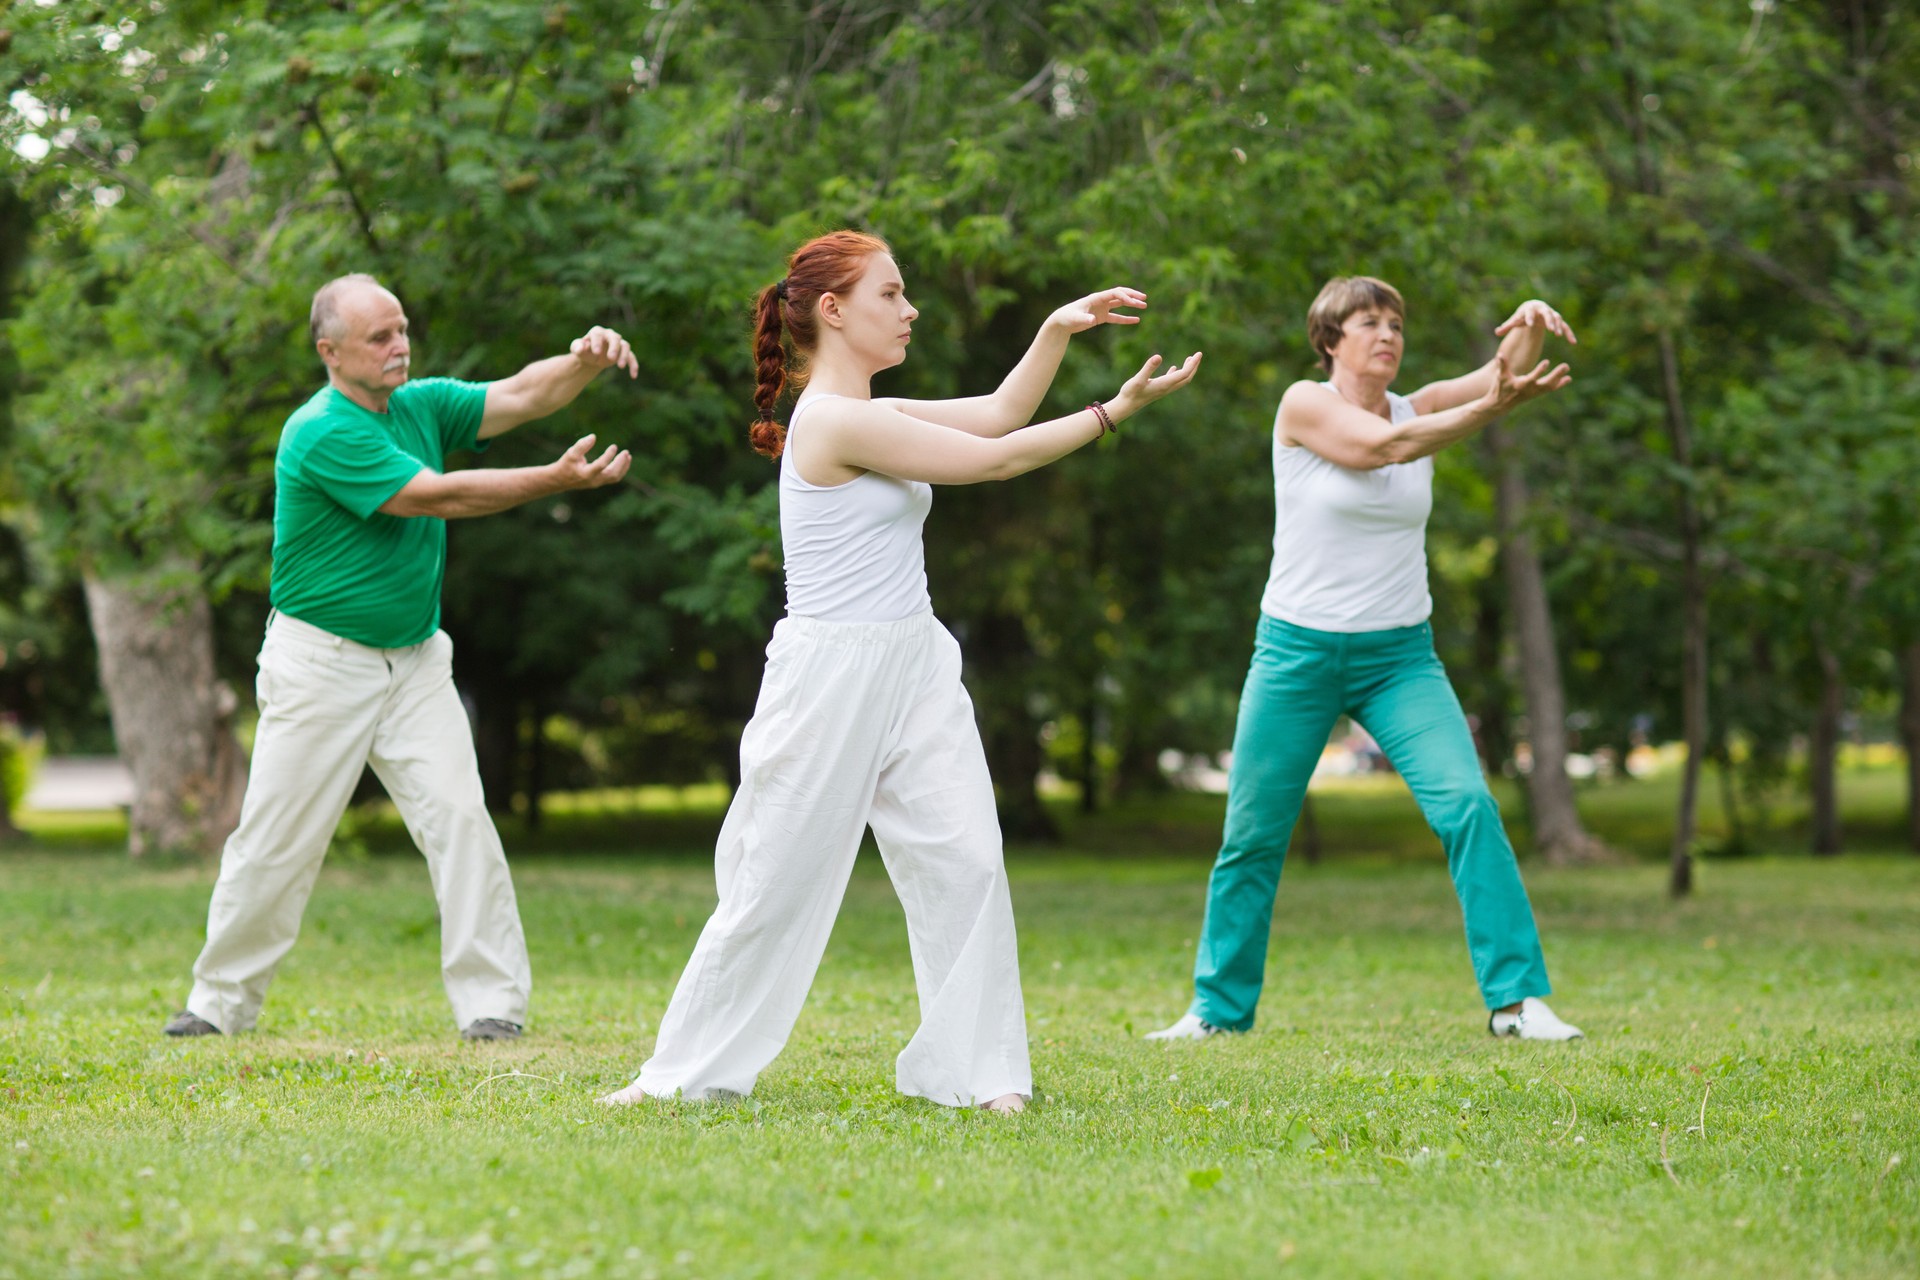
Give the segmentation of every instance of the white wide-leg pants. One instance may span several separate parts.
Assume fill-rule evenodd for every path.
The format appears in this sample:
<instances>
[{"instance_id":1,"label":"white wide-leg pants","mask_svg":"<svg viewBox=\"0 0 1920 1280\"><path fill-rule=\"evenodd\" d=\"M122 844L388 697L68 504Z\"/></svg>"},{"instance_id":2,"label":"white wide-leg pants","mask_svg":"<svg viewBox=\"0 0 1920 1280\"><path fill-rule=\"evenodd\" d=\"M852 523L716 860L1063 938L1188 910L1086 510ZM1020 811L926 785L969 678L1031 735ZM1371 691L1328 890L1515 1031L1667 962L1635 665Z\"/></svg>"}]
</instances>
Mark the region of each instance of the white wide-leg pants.
<instances>
[{"instance_id":1,"label":"white wide-leg pants","mask_svg":"<svg viewBox=\"0 0 1920 1280\"><path fill-rule=\"evenodd\" d=\"M683 973L637 1083L645 1094L699 1099L747 1093L790 1036L825 949L866 826L870 825L905 912L921 1014L920 1028L896 1060L898 1090L956 1107L1032 1091L1014 925L991 783L970 700L962 684L959 646L930 612L897 622L848 625L789 616L776 625L758 703L741 743L742 781L725 819L715 856L719 901Z\"/></svg>"},{"instance_id":2,"label":"white wide-leg pants","mask_svg":"<svg viewBox=\"0 0 1920 1280\"><path fill-rule=\"evenodd\" d=\"M458 1027L484 1017L524 1024L532 976L505 853L484 802L470 725L452 680L452 642L443 631L413 647L380 650L358 644L282 614L271 622L260 654L256 689L260 716L239 825L225 846L209 912L207 942L196 963L188 1010L229 1034L253 1027L276 966L293 945L326 849L365 765L370 762L427 860L441 918L443 979Z\"/></svg>"}]
</instances>

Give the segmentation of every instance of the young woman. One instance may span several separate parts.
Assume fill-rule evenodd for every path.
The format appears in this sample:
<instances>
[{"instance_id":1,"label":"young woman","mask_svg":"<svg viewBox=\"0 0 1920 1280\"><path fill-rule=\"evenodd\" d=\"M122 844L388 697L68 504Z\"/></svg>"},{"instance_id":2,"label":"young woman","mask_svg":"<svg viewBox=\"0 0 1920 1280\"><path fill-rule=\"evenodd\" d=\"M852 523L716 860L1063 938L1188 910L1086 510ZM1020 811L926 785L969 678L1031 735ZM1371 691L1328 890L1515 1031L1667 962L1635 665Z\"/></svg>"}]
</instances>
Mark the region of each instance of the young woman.
<instances>
[{"instance_id":1,"label":"young woman","mask_svg":"<svg viewBox=\"0 0 1920 1280\"><path fill-rule=\"evenodd\" d=\"M1581 1036L1539 999L1550 991L1535 921L1460 705L1432 645L1424 534L1432 502L1433 453L1473 435L1509 410L1568 384L1568 368L1537 361L1548 333L1576 342L1564 320L1543 301L1527 301L1497 331L1505 340L1487 366L1402 397L1388 390L1402 362L1405 307L1399 293L1382 280L1356 277L1330 280L1309 309L1308 332L1328 380L1295 382L1281 399L1273 439L1277 518L1272 568L1235 729L1224 841L1215 864L1195 967L1195 999L1187 1015L1149 1039L1196 1039L1251 1027L1262 987L1275 899L1287 844L1314 767L1336 720L1345 713L1365 727L1405 779L1442 844L1463 910L1470 954L1493 1034L1555 1041Z\"/></svg>"},{"instance_id":2,"label":"young woman","mask_svg":"<svg viewBox=\"0 0 1920 1280\"><path fill-rule=\"evenodd\" d=\"M759 370L754 448L777 460L788 614L775 628L758 702L741 742L742 779L720 834L716 858L719 902L671 999L651 1056L632 1085L601 1099L610 1106L675 1095L692 1100L746 1094L789 1037L821 958L865 828L870 824L906 914L922 1023L896 1062L899 1091L949 1105L1020 1111L1032 1093L1011 906L990 777L961 672L959 646L931 614L920 537L934 485L1008 479L1057 460L1192 380L1201 357L1155 378L1156 355L1107 403L1029 426L1073 334L1101 324L1134 324L1147 299L1132 288L1113 288L1066 305L1051 316L1025 356L993 395L929 402L872 398L872 376L904 361L916 314L885 242L847 230L810 240L791 256L786 277L759 294L755 351ZM805 387L784 430L772 416L788 376L783 335L801 362L793 378Z\"/></svg>"}]
</instances>

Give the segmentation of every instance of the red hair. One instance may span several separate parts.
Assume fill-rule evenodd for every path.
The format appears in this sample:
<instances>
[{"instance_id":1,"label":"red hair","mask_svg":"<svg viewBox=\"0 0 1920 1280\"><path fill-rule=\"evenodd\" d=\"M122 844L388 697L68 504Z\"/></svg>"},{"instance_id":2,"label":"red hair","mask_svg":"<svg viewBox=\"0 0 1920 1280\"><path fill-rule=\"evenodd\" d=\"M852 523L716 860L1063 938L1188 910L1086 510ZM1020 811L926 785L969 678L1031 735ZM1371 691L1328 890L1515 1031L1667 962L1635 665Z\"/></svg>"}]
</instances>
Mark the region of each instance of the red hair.
<instances>
[{"instance_id":1,"label":"red hair","mask_svg":"<svg viewBox=\"0 0 1920 1280\"><path fill-rule=\"evenodd\" d=\"M776 460L783 451L787 429L772 417L777 402L790 377L796 386L803 386L807 376L803 359L816 349L818 338L818 298L825 293L846 293L864 273L869 257L892 252L887 243L876 236L844 229L807 241L788 258L786 279L762 289L757 297L754 349L757 366L756 406L759 414L749 433L754 450ZM802 362L790 376L782 330Z\"/></svg>"}]
</instances>

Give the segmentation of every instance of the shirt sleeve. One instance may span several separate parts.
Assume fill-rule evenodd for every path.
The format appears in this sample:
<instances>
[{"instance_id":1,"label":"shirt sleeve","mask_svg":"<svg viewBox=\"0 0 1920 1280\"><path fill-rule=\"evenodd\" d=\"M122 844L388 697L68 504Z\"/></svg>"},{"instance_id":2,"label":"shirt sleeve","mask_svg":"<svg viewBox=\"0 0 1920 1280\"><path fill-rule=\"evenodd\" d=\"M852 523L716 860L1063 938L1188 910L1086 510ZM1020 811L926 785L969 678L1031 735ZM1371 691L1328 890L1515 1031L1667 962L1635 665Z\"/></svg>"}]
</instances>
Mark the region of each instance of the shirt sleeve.
<instances>
[{"instance_id":1,"label":"shirt sleeve","mask_svg":"<svg viewBox=\"0 0 1920 1280\"><path fill-rule=\"evenodd\" d=\"M397 447L376 425L347 420L336 423L307 452L299 465L302 477L361 520L367 519L426 467L424 463Z\"/></svg>"},{"instance_id":2,"label":"shirt sleeve","mask_svg":"<svg viewBox=\"0 0 1920 1280\"><path fill-rule=\"evenodd\" d=\"M484 451L489 443L480 441L478 435L484 411L489 383L436 377L408 381L394 392L394 398L403 399L410 412L423 414L436 425L444 453L459 450Z\"/></svg>"}]
</instances>

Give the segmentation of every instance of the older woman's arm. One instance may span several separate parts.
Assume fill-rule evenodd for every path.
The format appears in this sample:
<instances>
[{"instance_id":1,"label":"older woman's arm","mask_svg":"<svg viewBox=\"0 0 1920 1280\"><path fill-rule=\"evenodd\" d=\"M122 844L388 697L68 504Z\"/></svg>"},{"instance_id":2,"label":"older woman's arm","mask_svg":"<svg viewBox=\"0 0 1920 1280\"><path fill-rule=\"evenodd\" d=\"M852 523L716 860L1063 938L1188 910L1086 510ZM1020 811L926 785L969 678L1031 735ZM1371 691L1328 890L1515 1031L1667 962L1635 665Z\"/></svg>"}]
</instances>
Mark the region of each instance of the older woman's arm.
<instances>
[{"instance_id":1,"label":"older woman's arm","mask_svg":"<svg viewBox=\"0 0 1920 1280\"><path fill-rule=\"evenodd\" d=\"M1520 404L1566 386L1572 378L1566 363L1550 368L1545 360L1518 377L1510 373L1502 355L1491 361L1490 381L1482 395L1468 403L1436 412L1426 413L1397 424L1354 405L1316 382L1296 382L1283 397L1277 427L1284 443L1302 446L1339 466L1357 470L1370 470L1427 456L1459 440L1468 438Z\"/></svg>"},{"instance_id":2,"label":"older woman's arm","mask_svg":"<svg viewBox=\"0 0 1920 1280\"><path fill-rule=\"evenodd\" d=\"M1539 360L1549 332L1576 346L1579 340L1563 317L1546 302L1535 299L1521 304L1512 316L1494 331L1503 338L1497 355L1504 358L1508 369L1529 369ZM1494 362L1490 361L1466 375L1431 383L1408 397L1421 414L1445 411L1467 404L1485 395L1491 381Z\"/></svg>"}]
</instances>

